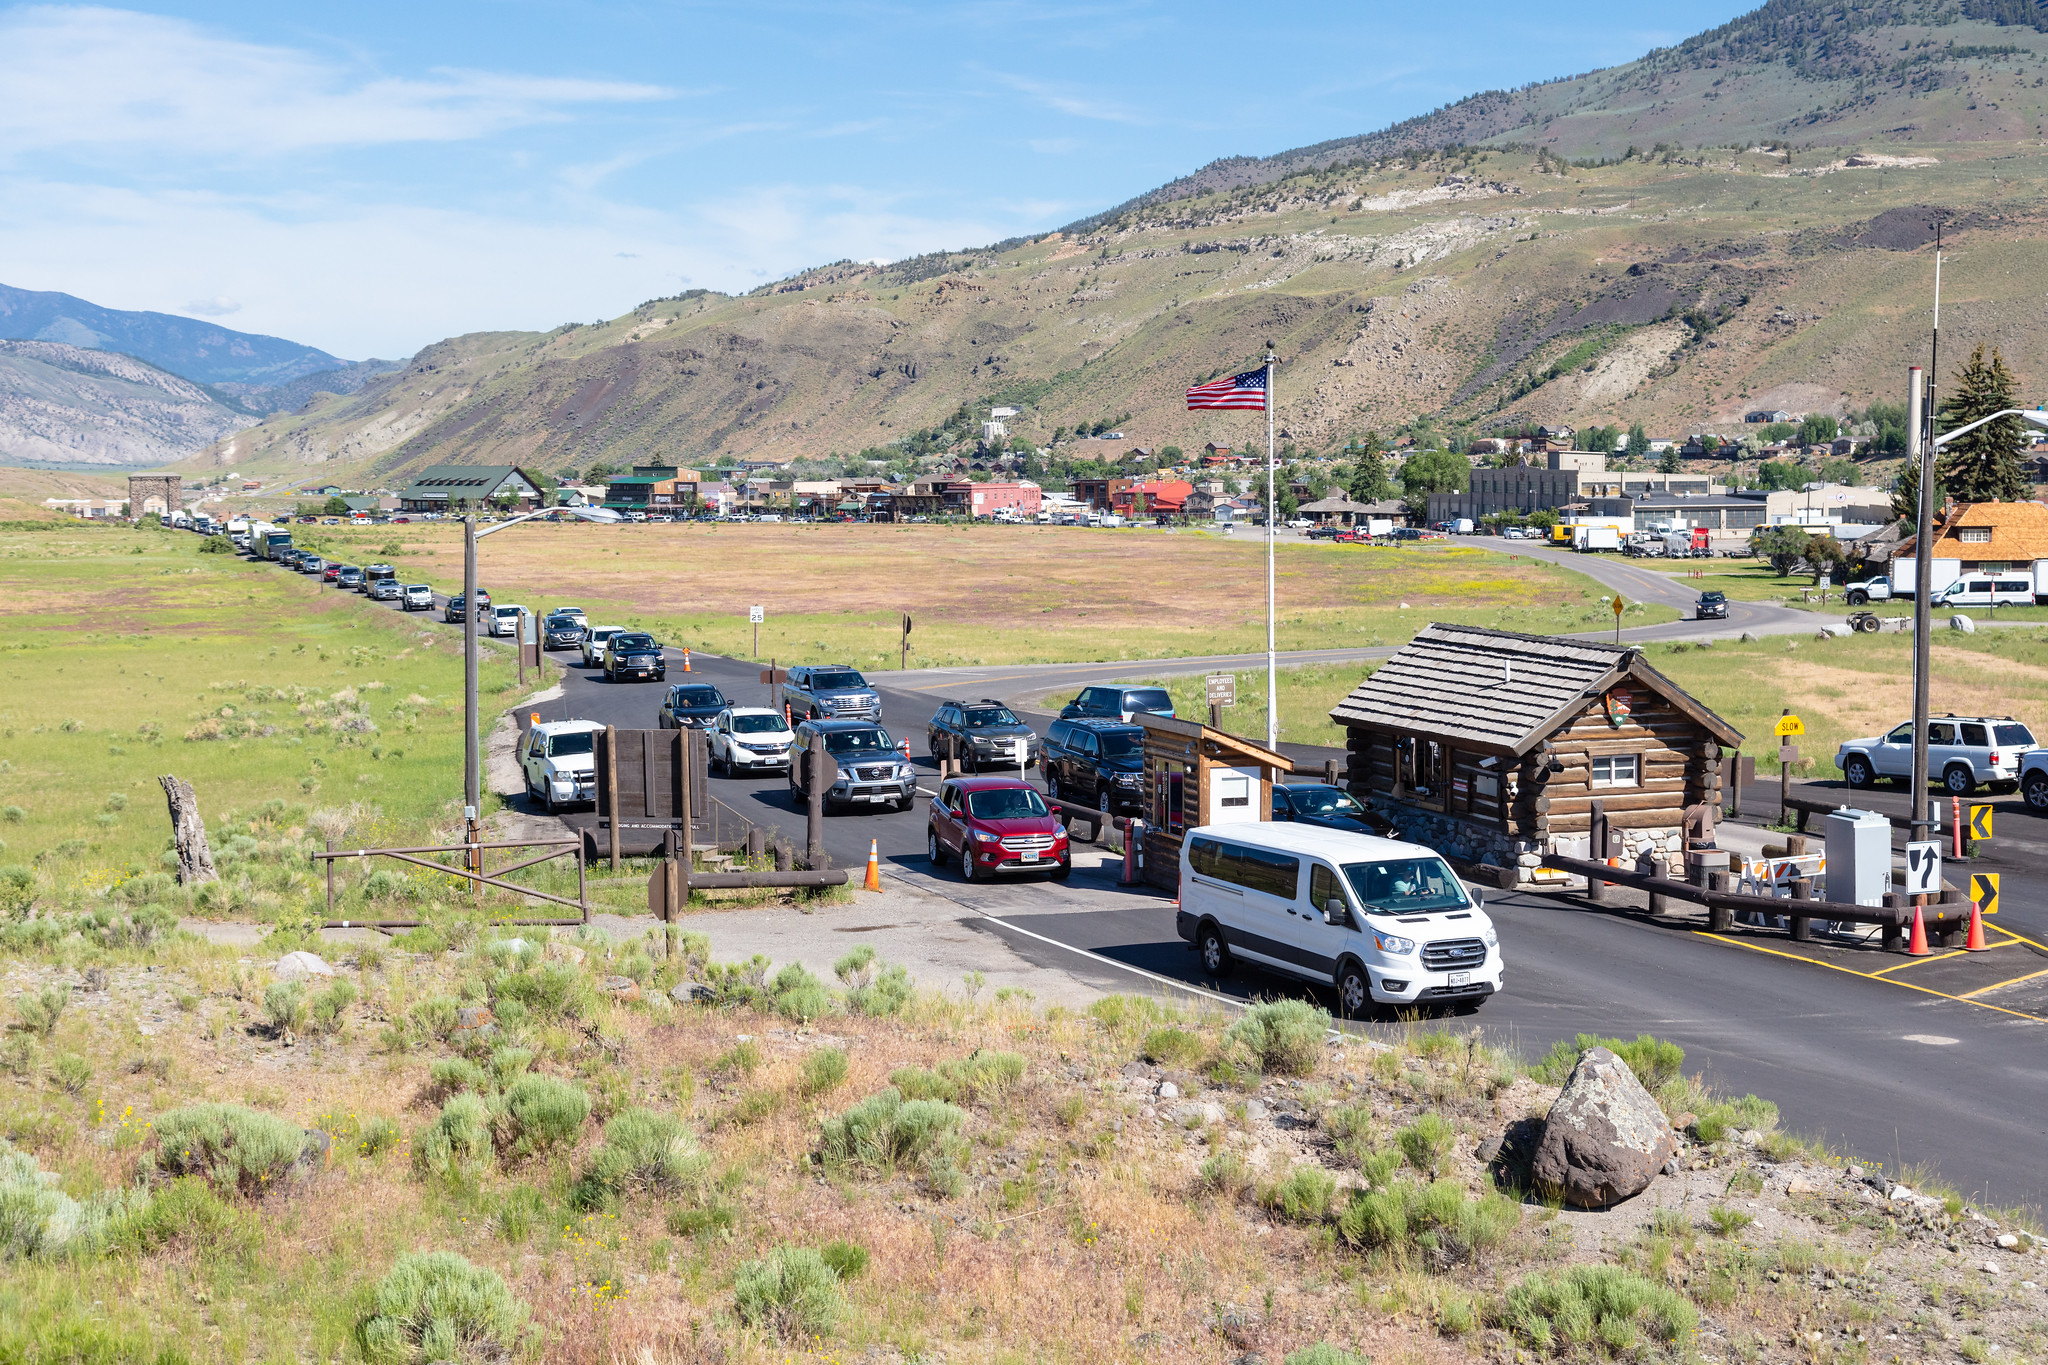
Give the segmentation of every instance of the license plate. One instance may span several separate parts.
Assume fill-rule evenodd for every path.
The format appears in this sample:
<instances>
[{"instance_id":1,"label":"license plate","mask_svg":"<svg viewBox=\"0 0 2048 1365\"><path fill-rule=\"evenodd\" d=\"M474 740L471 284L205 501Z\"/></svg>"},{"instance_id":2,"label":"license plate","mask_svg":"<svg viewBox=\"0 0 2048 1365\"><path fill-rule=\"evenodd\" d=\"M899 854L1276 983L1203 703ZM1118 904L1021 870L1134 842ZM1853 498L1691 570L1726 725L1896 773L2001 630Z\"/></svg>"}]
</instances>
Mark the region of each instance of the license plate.
<instances>
[{"instance_id":1,"label":"license plate","mask_svg":"<svg viewBox=\"0 0 2048 1365\"><path fill-rule=\"evenodd\" d=\"M1462 986L1470 983L1472 974L1468 971L1451 973L1448 978L1448 984L1452 986Z\"/></svg>"},{"instance_id":2,"label":"license plate","mask_svg":"<svg viewBox=\"0 0 2048 1365\"><path fill-rule=\"evenodd\" d=\"M1041 859L1040 853L1032 852L1028 852L1020 855L1020 861L1026 863L1038 863Z\"/></svg>"}]
</instances>

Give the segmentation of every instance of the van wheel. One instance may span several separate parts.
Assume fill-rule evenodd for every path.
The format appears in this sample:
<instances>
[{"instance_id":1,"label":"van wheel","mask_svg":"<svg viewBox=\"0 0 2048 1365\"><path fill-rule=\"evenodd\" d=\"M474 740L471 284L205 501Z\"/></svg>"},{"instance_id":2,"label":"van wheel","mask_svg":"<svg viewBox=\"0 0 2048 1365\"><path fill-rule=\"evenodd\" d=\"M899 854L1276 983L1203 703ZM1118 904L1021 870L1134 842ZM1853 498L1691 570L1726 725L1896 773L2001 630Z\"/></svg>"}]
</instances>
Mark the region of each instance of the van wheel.
<instances>
[{"instance_id":1,"label":"van wheel","mask_svg":"<svg viewBox=\"0 0 2048 1365\"><path fill-rule=\"evenodd\" d=\"M1363 967L1355 961L1347 960L1340 966L1336 983L1343 1018L1349 1019L1362 1018L1370 1008L1372 1002L1368 975Z\"/></svg>"},{"instance_id":2,"label":"van wheel","mask_svg":"<svg viewBox=\"0 0 2048 1365\"><path fill-rule=\"evenodd\" d=\"M1848 786L1854 789L1866 788L1871 785L1873 774L1868 760L1859 755L1851 755L1843 765L1844 778Z\"/></svg>"},{"instance_id":3,"label":"van wheel","mask_svg":"<svg viewBox=\"0 0 2048 1365\"><path fill-rule=\"evenodd\" d=\"M1202 927L1198 939L1198 945L1205 973L1213 977L1227 976L1233 967L1231 954L1219 928L1213 924L1207 924Z\"/></svg>"},{"instance_id":4,"label":"van wheel","mask_svg":"<svg viewBox=\"0 0 2048 1365\"><path fill-rule=\"evenodd\" d=\"M1976 784L1973 773L1967 767L1957 764L1944 769L1943 784L1947 791L1956 796L1968 795L1975 790Z\"/></svg>"}]
</instances>

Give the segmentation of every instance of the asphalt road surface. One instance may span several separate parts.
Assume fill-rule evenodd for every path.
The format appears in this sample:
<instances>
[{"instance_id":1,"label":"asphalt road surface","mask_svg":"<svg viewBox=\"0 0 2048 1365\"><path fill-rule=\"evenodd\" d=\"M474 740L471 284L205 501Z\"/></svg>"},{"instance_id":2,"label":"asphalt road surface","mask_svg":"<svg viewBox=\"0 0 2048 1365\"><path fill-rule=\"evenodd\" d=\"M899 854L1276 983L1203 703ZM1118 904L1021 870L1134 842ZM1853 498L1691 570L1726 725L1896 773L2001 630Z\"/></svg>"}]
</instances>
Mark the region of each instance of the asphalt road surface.
<instances>
[{"instance_id":1,"label":"asphalt road surface","mask_svg":"<svg viewBox=\"0 0 2048 1365\"><path fill-rule=\"evenodd\" d=\"M1629 1038L1642 1031L1675 1040L1721 1089L1764 1095L1780 1104L1784 1125L1871 1161L1925 1163L1972 1196L2007 1205L2048 1203L2048 1174L2039 1157L2048 1122L2048 1024L1963 1001L1911 993L1862 976L1655 925L1630 914L1555 897L1497 893L1489 900L1507 960L1506 988L1467 1022L1531 1054L1582 1031ZM874 840L887 874L918 882L983 914L985 927L1034 961L1108 989L1164 989L1161 981L1236 996L1307 992L1334 1008L1329 992L1254 973L1211 982L1174 932L1172 900L1149 890L1117 890L1107 871L1075 871L1071 896L1033 880L969 886L926 865L923 803L909 812L858 812L828 817L826 845L834 864L858 865ZM1032 698L1089 681L1252 664L1256 656L879 674L884 727L908 739L924 773L936 771L924 749L925 722L946 696ZM520 712L651 729L666 686L654 683L607 684L599 673L570 666L562 696ZM712 779L714 794L730 808L801 843L805 818L779 777ZM1820 617L1783 608L1740 603L1730 622L1676 623L1623 633L1634 638L1811 629ZM1634 597L1691 600L1673 581L1620 560L1572 555L1567 562ZM2024 850L2014 850L2002 921L2022 933L2041 926L2044 895ZM756 663L695 655L690 680L710 682L742 705L767 701ZM1362 658L1365 650L1289 655L1290 660ZM2034 825L2015 810L2007 818L2017 844ZM1041 731L1050 717L1022 711ZM685 678L675 658L668 683Z\"/></svg>"}]
</instances>

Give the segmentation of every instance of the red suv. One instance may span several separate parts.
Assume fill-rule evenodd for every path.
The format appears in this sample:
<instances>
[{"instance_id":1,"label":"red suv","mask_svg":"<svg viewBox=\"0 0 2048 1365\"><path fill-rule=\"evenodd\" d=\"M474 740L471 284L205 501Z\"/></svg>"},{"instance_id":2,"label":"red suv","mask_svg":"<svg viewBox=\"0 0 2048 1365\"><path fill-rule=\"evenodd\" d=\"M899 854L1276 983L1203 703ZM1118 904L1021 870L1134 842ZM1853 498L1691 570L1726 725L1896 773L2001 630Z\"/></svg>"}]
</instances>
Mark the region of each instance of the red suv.
<instances>
[{"instance_id":1,"label":"red suv","mask_svg":"<svg viewBox=\"0 0 2048 1365\"><path fill-rule=\"evenodd\" d=\"M330 583L337 582L343 566L337 562L330 562L325 567L322 574L323 581Z\"/></svg>"},{"instance_id":2,"label":"red suv","mask_svg":"<svg viewBox=\"0 0 2048 1365\"><path fill-rule=\"evenodd\" d=\"M1010 872L1045 871L1055 880L1065 880L1070 870L1070 851L1066 831L1035 788L1017 778L978 776L947 779L929 805L927 850L934 869L957 857L963 877L971 881Z\"/></svg>"}]
</instances>

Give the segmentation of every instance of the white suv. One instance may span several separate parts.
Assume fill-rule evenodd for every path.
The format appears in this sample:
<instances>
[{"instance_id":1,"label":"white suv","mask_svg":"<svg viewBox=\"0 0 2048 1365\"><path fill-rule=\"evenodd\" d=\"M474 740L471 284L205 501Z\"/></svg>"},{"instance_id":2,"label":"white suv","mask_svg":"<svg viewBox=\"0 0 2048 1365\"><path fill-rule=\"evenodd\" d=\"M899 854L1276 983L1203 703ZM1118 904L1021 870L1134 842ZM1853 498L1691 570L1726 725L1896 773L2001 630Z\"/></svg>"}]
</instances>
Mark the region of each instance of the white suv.
<instances>
[{"instance_id":1,"label":"white suv","mask_svg":"<svg viewBox=\"0 0 2048 1365\"><path fill-rule=\"evenodd\" d=\"M489 624L489 634L494 637L518 637L521 618L526 608L515 604L493 605L490 609Z\"/></svg>"},{"instance_id":2,"label":"white suv","mask_svg":"<svg viewBox=\"0 0 2048 1365\"><path fill-rule=\"evenodd\" d=\"M2019 786L2023 757L2037 748L2029 727L2011 718L1958 717L1951 714L1928 720L1928 773L1954 796L1969 795L1982 783L1996 792L2011 792ZM1913 745L1912 722L1907 720L1885 735L1846 741L1839 747L1835 761L1850 788L1866 788L1882 777L1910 783Z\"/></svg>"},{"instance_id":3,"label":"white suv","mask_svg":"<svg viewBox=\"0 0 2048 1365\"><path fill-rule=\"evenodd\" d=\"M604 726L584 719L534 723L521 738L515 751L522 773L528 797L551 815L564 805L595 801L594 739Z\"/></svg>"},{"instance_id":4,"label":"white suv","mask_svg":"<svg viewBox=\"0 0 2048 1365\"><path fill-rule=\"evenodd\" d=\"M581 647L585 667L600 668L604 666L606 647L611 637L622 632L626 628L609 626L586 628Z\"/></svg>"},{"instance_id":5,"label":"white suv","mask_svg":"<svg viewBox=\"0 0 2048 1365\"><path fill-rule=\"evenodd\" d=\"M401 602L403 610L409 612L415 610L431 610L434 604L431 584L411 584L404 587Z\"/></svg>"},{"instance_id":6,"label":"white suv","mask_svg":"<svg viewBox=\"0 0 2048 1365\"><path fill-rule=\"evenodd\" d=\"M717 715L707 730L709 761L713 769L729 775L760 770L787 770L791 762L790 747L794 742L794 733L780 711L761 707L729 707Z\"/></svg>"},{"instance_id":7,"label":"white suv","mask_svg":"<svg viewBox=\"0 0 2048 1365\"><path fill-rule=\"evenodd\" d=\"M1303 825L1243 822L1188 829L1181 852L1178 933L1200 952L1205 972L1221 976L1238 960L1335 987L1345 1018L1361 1017L1374 1002L1472 1008L1502 988L1503 968L1497 935L1482 906L1435 851L1417 844Z\"/></svg>"}]
</instances>

